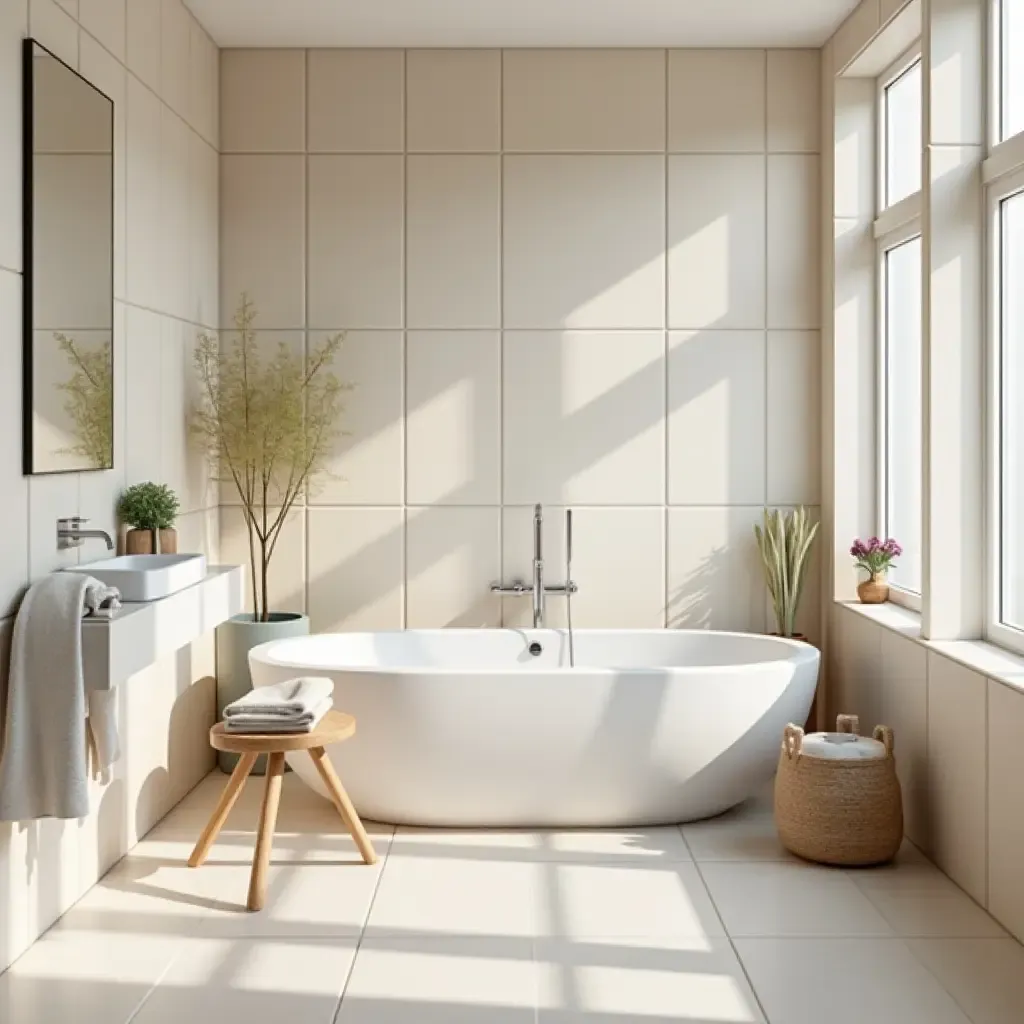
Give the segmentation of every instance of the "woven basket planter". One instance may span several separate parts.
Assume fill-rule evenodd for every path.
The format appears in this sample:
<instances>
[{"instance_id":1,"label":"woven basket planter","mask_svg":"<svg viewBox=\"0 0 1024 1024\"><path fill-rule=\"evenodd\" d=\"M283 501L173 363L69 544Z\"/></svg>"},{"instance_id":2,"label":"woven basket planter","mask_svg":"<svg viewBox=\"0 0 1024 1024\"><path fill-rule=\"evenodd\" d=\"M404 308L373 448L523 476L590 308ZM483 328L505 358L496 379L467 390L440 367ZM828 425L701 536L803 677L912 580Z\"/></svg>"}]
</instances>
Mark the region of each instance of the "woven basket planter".
<instances>
[{"instance_id":1,"label":"woven basket planter","mask_svg":"<svg viewBox=\"0 0 1024 1024\"><path fill-rule=\"evenodd\" d=\"M775 820L781 842L791 852L804 859L837 866L864 866L888 862L897 854L903 838L902 795L895 769L893 732L886 726L876 726L873 742L857 736L859 722L856 716L838 716L837 732L852 738L843 742L833 734L814 734L807 748L820 747L822 742L836 744L827 757L805 751L805 730L793 725L786 726L774 789ZM856 756L845 757L842 748L845 742L856 746Z\"/></svg>"}]
</instances>

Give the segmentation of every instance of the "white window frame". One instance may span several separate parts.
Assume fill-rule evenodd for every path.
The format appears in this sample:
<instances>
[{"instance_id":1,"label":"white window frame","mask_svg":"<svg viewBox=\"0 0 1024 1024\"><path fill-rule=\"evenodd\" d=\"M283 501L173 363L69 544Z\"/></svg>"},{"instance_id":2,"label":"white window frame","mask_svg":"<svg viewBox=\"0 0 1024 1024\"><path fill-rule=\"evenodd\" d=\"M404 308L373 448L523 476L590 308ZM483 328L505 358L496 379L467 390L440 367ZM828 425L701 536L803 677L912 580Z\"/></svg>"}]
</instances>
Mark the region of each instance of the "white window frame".
<instances>
[{"instance_id":1,"label":"white window frame","mask_svg":"<svg viewBox=\"0 0 1024 1024\"><path fill-rule=\"evenodd\" d=\"M876 244L876 343L875 350L876 372L876 510L877 534L885 538L888 515L888 437L887 430L888 408L888 342L887 335L886 256L888 252L922 234L922 194L920 190L886 207L887 179L887 158L886 89L923 57L920 40L901 55L877 80L876 102L877 138L877 214L873 227ZM890 601L920 613L922 607L922 595L890 582Z\"/></svg>"},{"instance_id":2,"label":"white window frame","mask_svg":"<svg viewBox=\"0 0 1024 1024\"><path fill-rule=\"evenodd\" d=\"M887 205L887 117L886 90L915 64L922 60L922 47L919 39L910 47L877 79L876 98L877 141L876 148L877 157L876 180L876 210L880 219L887 211L897 209L916 196L919 216L921 190L892 205ZM879 237L877 220L876 222L876 238Z\"/></svg>"},{"instance_id":3,"label":"white window frame","mask_svg":"<svg viewBox=\"0 0 1024 1024\"><path fill-rule=\"evenodd\" d=\"M987 233L986 246L986 431L985 480L986 494L985 639L1024 655L1024 631L1001 622L1002 590L1002 364L1002 201L1024 192L1024 131L1002 141L1005 102L1003 22L1004 8L1001 0L993 0L990 8L989 59L989 155L982 167L985 196Z\"/></svg>"},{"instance_id":4,"label":"white window frame","mask_svg":"<svg viewBox=\"0 0 1024 1024\"><path fill-rule=\"evenodd\" d=\"M987 269L986 438L986 639L1024 655L1024 631L1001 622L1002 594L1002 373L1002 202L1024 192L1024 161L1016 169L987 180L988 265ZM996 146L995 157L1001 147L1022 140L1020 135Z\"/></svg>"}]
</instances>

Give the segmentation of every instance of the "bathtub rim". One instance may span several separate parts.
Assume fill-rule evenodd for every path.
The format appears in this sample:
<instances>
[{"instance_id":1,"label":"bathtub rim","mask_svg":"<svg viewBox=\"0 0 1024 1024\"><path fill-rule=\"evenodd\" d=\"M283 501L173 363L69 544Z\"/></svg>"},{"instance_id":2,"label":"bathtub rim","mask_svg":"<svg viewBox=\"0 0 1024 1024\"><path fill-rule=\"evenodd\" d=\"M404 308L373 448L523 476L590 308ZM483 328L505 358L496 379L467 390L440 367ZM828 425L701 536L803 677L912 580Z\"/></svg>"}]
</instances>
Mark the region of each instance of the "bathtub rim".
<instances>
[{"instance_id":1,"label":"bathtub rim","mask_svg":"<svg viewBox=\"0 0 1024 1024\"><path fill-rule=\"evenodd\" d=\"M536 669L498 666L374 665L313 665L269 658L269 650L278 645L310 640L317 637L339 637L393 635L412 633L451 637L460 634L479 634L485 632L505 632L518 634L528 644L534 635L554 635L565 640L569 631L563 628L526 629L509 627L444 628L335 631L267 641L249 650L250 664L257 662L270 668L291 668L311 676L321 673L342 672L353 675L479 676L521 678L551 674L570 676L619 676L623 674L662 676L668 673L730 675L786 664L797 666L816 664L820 672L821 650L808 642L774 635L736 631L700 630L601 628L573 629L574 635L662 636L668 633L715 637L763 640L790 650L789 657L769 660L747 661L721 665L668 665L664 666L624 665L613 667L579 665L575 666L545 666Z\"/></svg>"}]
</instances>

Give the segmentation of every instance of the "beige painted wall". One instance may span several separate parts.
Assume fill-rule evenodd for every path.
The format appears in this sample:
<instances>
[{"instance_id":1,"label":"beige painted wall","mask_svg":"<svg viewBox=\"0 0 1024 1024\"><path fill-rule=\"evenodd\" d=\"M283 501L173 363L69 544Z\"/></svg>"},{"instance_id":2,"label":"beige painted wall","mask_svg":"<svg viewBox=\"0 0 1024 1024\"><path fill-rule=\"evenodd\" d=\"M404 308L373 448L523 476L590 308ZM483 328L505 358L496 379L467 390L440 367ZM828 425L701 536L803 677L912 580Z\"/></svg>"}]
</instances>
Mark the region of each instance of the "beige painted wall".
<instances>
[{"instance_id":1,"label":"beige painted wall","mask_svg":"<svg viewBox=\"0 0 1024 1024\"><path fill-rule=\"evenodd\" d=\"M340 371L359 384L348 405L349 437L332 460L336 477L295 512L282 539L270 586L278 609L308 610L314 630L524 623L529 611L521 599L502 608L487 592L492 579L529 573L531 503L547 504L547 557L561 562L562 507L577 508L575 623L582 625L687 625L762 630L769 619L751 528L764 505L819 504L819 54L815 51L376 51L229 51L221 61L221 315L226 327L241 289L252 292L267 342L314 343L326 332L350 331ZM245 560L243 519L225 491L221 514L222 549L229 560ZM805 600L805 628L817 634L816 577ZM562 619L562 601L552 600L551 622Z\"/></svg>"},{"instance_id":2,"label":"beige painted wall","mask_svg":"<svg viewBox=\"0 0 1024 1024\"><path fill-rule=\"evenodd\" d=\"M0 541L0 664L5 665L13 614L27 583L69 562L100 557L103 549L91 541L80 551L56 552L55 519L80 513L101 529L115 530L115 499L125 485L147 479L164 480L181 494L185 513L180 522L183 547L216 556L217 496L187 444L185 414L192 340L198 327L217 327L218 52L179 0L102 0L62 5L52 0L3 0L0 7L0 486L4 500ZM114 471L28 478L21 476L21 44L29 32L114 99L116 107L115 274L115 467ZM211 766L205 735L213 713L211 636L129 680L120 687L119 725L125 752L107 783L95 783L90 817L72 822L0 823L0 971L18 955L147 831Z\"/></svg>"}]
</instances>

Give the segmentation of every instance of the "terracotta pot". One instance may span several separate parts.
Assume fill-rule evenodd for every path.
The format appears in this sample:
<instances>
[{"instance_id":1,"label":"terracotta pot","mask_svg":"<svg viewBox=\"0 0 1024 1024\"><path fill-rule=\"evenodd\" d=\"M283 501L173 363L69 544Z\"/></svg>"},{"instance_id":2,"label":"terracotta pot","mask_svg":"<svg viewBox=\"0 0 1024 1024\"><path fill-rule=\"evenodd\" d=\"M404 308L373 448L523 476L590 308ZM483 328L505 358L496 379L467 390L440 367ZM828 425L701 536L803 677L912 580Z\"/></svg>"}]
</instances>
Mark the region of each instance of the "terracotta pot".
<instances>
[{"instance_id":1,"label":"terracotta pot","mask_svg":"<svg viewBox=\"0 0 1024 1024\"><path fill-rule=\"evenodd\" d=\"M874 574L867 580L860 583L857 588L858 597L861 603L870 604L878 604L885 603L889 596L889 586L886 581L886 574L883 572Z\"/></svg>"},{"instance_id":2,"label":"terracotta pot","mask_svg":"<svg viewBox=\"0 0 1024 1024\"><path fill-rule=\"evenodd\" d=\"M136 555L154 554L154 531L143 529L131 529L126 533L125 554ZM160 554L177 554L177 531L172 528L160 530Z\"/></svg>"}]
</instances>

